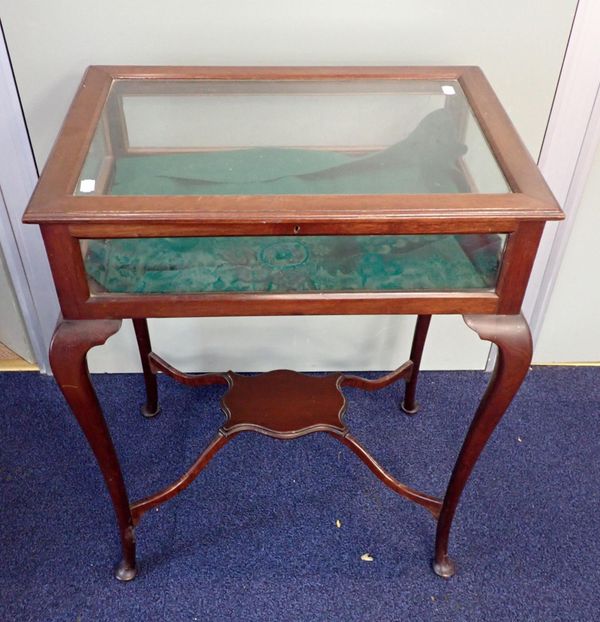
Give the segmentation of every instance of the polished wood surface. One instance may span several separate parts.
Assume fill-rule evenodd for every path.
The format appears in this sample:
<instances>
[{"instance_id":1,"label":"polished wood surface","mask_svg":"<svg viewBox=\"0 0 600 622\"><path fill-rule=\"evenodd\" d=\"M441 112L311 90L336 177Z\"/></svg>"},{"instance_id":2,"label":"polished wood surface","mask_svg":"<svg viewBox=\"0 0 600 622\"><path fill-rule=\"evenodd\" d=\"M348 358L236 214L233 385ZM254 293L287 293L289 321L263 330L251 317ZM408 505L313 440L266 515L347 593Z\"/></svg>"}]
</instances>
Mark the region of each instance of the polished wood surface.
<instances>
[{"instance_id":1,"label":"polished wood surface","mask_svg":"<svg viewBox=\"0 0 600 622\"><path fill-rule=\"evenodd\" d=\"M498 346L498 355L495 367L486 391L471 423L458 457L448 485L437 527L434 566L434 571L439 575L446 578L452 576L455 571L454 563L448 555L448 541L453 519L460 497L470 475L483 449L522 383L528 371L532 356L532 341L528 325L522 314L514 315L464 316L465 323L478 334L481 339L490 341Z\"/></svg>"},{"instance_id":2,"label":"polished wood surface","mask_svg":"<svg viewBox=\"0 0 600 622\"><path fill-rule=\"evenodd\" d=\"M63 312L70 308L76 317L89 319L143 317L218 317L285 315L289 316L304 315L328 315L351 314L357 315L494 313L499 309L500 299L497 293L484 291L470 292L392 292L381 291L375 292L238 293L208 294L121 294L94 296L84 299L65 301Z\"/></svg>"},{"instance_id":3,"label":"polished wood surface","mask_svg":"<svg viewBox=\"0 0 600 622\"><path fill-rule=\"evenodd\" d=\"M401 404L401 408L406 414L413 415L417 413L419 408L416 399L416 389L422 356L431 320L431 315L419 315L417 318L410 356L413 366L406 388L404 399Z\"/></svg>"},{"instance_id":4,"label":"polished wood surface","mask_svg":"<svg viewBox=\"0 0 600 622\"><path fill-rule=\"evenodd\" d=\"M148 418L156 416L160 411L158 403L158 392L157 381L155 373L151 366L149 358L152 350L147 322L145 318L140 319L133 318L133 324L139 351L146 390L146 401L141 410L142 414Z\"/></svg>"},{"instance_id":5,"label":"polished wood surface","mask_svg":"<svg viewBox=\"0 0 600 622\"><path fill-rule=\"evenodd\" d=\"M220 403L228 421L220 428L225 436L244 431L253 431L281 439L291 439L315 432L330 432L344 435L347 429L342 420L346 407L345 399L340 389L340 384L343 378L342 374L330 374L316 377L288 370L277 370L253 376L242 375L229 372L226 376L230 388Z\"/></svg>"},{"instance_id":6,"label":"polished wood surface","mask_svg":"<svg viewBox=\"0 0 600 622\"><path fill-rule=\"evenodd\" d=\"M126 581L136 577L135 543L135 537L127 492L117 455L99 403L90 379L86 359L86 355L90 348L103 344L108 338L119 330L122 322L115 320L100 320L96 321L62 321L58 326L53 337L50 349L50 364L56 381L87 439L98 463L111 497L117 520L122 550L122 559L116 570L116 577Z\"/></svg>"}]
</instances>

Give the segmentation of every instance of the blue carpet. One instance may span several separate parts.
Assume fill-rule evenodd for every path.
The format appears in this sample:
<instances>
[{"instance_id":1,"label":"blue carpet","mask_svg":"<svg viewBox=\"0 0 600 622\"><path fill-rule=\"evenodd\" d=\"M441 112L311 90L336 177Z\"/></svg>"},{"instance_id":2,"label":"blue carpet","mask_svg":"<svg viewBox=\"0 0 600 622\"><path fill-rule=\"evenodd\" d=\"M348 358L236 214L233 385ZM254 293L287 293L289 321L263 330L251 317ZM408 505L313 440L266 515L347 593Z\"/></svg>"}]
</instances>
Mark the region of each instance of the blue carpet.
<instances>
[{"instance_id":1,"label":"blue carpet","mask_svg":"<svg viewBox=\"0 0 600 622\"><path fill-rule=\"evenodd\" d=\"M248 433L232 440L184 494L144 516L137 531L140 574L131 584L121 584L112 577L112 566L119 556L111 509L101 478L81 433L52 380L35 374L0 374L0 621L234 620L255 621L545 620L599 620L598 586L600 582L600 368L549 368L533 370L488 446L464 494L451 537L451 551L458 564L458 574L450 581L439 580L430 569L435 524L427 512L388 491L347 449L325 434L284 442ZM443 490L463 434L488 378L482 372L423 373L420 388L421 413L413 419L398 412L401 384L372 394L348 388L349 408L347 417L351 430L396 477L435 495ZM218 403L224 387L190 389L160 377L162 415L154 420L144 420L137 411L144 390L140 375L99 376L94 378L133 499L145 495L175 479L194 460L222 420ZM359 559L366 551L375 558L371 563Z\"/></svg>"}]
</instances>

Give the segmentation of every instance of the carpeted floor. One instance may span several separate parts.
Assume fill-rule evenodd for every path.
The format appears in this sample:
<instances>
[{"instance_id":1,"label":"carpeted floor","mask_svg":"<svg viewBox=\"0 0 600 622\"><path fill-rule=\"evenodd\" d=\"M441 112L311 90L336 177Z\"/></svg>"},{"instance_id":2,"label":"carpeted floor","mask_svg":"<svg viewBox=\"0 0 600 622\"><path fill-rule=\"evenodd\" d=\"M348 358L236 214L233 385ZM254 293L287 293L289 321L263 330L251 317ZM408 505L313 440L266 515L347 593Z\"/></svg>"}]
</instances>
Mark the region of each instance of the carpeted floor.
<instances>
[{"instance_id":1,"label":"carpeted floor","mask_svg":"<svg viewBox=\"0 0 600 622\"><path fill-rule=\"evenodd\" d=\"M137 531L140 577L128 584L117 583L111 572L119 554L111 507L90 451L51 378L33 374L0 374L0 620L5 621L263 621L462 621L590 621L600 619L600 368L534 368L487 448L463 496L450 542L459 573L449 582L438 578L429 570L435 523L426 511L398 497L380 483L355 456L329 436L319 434L286 443L249 433L231 441L185 493L143 518ZM353 433L400 479L434 495L442 492L468 422L488 378L482 372L423 373L420 388L422 412L413 419L398 413L401 384L373 394L348 388L348 420ZM190 389L160 377L163 412L156 420L145 420L137 412L143 389L142 378L133 374L94 377L133 498L138 498L172 481L191 463L222 421L218 402L224 388ZM372 562L360 560L365 552L374 557Z\"/></svg>"}]
</instances>

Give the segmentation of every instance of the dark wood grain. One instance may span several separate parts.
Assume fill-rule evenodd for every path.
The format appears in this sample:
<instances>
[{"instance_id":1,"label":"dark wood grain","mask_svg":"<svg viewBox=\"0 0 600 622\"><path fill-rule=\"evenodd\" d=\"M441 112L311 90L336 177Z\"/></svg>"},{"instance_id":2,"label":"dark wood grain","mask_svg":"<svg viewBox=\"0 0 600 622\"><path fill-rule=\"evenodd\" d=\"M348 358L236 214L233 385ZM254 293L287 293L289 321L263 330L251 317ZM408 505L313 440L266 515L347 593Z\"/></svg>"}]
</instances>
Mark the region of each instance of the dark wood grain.
<instances>
[{"instance_id":1,"label":"dark wood grain","mask_svg":"<svg viewBox=\"0 0 600 622\"><path fill-rule=\"evenodd\" d=\"M227 374L230 389L223 398L221 404L228 421L220 428L225 436L244 431L253 431L281 439L291 439L317 432L330 432L343 435L348 430L342 420L346 405L344 397L339 388L344 375L332 374L317 377L286 370L277 370L254 376L245 376L231 372Z\"/></svg>"},{"instance_id":2,"label":"dark wood grain","mask_svg":"<svg viewBox=\"0 0 600 622\"><path fill-rule=\"evenodd\" d=\"M464 228L493 227L496 231L502 222L522 220L561 220L561 215L554 206L520 193L474 195L470 193L394 195L390 194L360 195L254 195L116 196L75 196L65 193L57 196L42 209L35 193L24 217L24 222L41 224L52 223L79 225L122 224L143 226L150 221L156 224L172 225L205 223L212 226L215 235L228 235L227 223L235 225L238 236L244 233L265 234L274 226L282 224L312 228L317 232L319 226L336 224L343 225L353 234L383 222L387 225L396 222L424 233L436 231L454 232L454 220Z\"/></svg>"},{"instance_id":3,"label":"dark wood grain","mask_svg":"<svg viewBox=\"0 0 600 622\"><path fill-rule=\"evenodd\" d=\"M543 231L544 225L542 221L534 222L523 222L515 232L509 235L501 265L496 291L499 297L498 314L518 314L520 310Z\"/></svg>"},{"instance_id":4,"label":"dark wood grain","mask_svg":"<svg viewBox=\"0 0 600 622\"><path fill-rule=\"evenodd\" d=\"M152 317L221 317L282 315L288 316L352 314L357 315L493 313L498 310L499 298L496 293L484 291L462 292L411 292L321 292L276 294L266 293L190 294L152 294L148 295L120 294L87 296L72 317L96 319L107 318Z\"/></svg>"},{"instance_id":5,"label":"dark wood grain","mask_svg":"<svg viewBox=\"0 0 600 622\"><path fill-rule=\"evenodd\" d=\"M56 381L79 424L95 456L106 483L113 505L117 520L123 557L117 568L116 575L118 579L126 581L133 579L136 575L135 544L135 536L132 518L130 511L127 492L116 452L97 397L90 380L86 359L87 352L92 347L103 344L108 338L119 330L122 322L113 320L101 320L99 321L62 321L58 326L53 337L50 349L50 364Z\"/></svg>"},{"instance_id":6,"label":"dark wood grain","mask_svg":"<svg viewBox=\"0 0 600 622\"><path fill-rule=\"evenodd\" d=\"M448 541L453 519L460 497L470 475L483 449L523 381L530 365L532 354L532 340L526 320L521 314L512 315L464 316L465 323L479 335L481 339L490 341L498 346L498 355L495 368L486 391L472 421L462 446L448 485L438 523L436 537L434 570L438 575L447 578L453 575L455 571L454 563L448 555Z\"/></svg>"},{"instance_id":7,"label":"dark wood grain","mask_svg":"<svg viewBox=\"0 0 600 622\"><path fill-rule=\"evenodd\" d=\"M519 136L510 119L482 71L479 67L465 67L458 78L472 110L512 191L539 200L554 211L556 219L563 219L564 215L547 185L536 164Z\"/></svg>"},{"instance_id":8,"label":"dark wood grain","mask_svg":"<svg viewBox=\"0 0 600 622\"><path fill-rule=\"evenodd\" d=\"M147 321L145 318L139 319L133 318L133 324L139 351L146 390L146 400L141 409L143 416L150 418L156 416L160 411L158 403L158 391L156 375L154 371L151 367L149 359L152 349Z\"/></svg>"},{"instance_id":9,"label":"dark wood grain","mask_svg":"<svg viewBox=\"0 0 600 622\"><path fill-rule=\"evenodd\" d=\"M416 390L420 368L423 351L431 319L431 315L419 315L417 318L410 355L410 360L412 364L411 374L406 384L404 399L401 404L401 408L406 414L413 415L418 412L419 407L416 401Z\"/></svg>"},{"instance_id":10,"label":"dark wood grain","mask_svg":"<svg viewBox=\"0 0 600 622\"><path fill-rule=\"evenodd\" d=\"M224 236L263 235L366 235L455 234L509 232L516 231L522 220L542 218L538 213L524 210L521 204L518 214L501 211L495 214L487 214L480 218L474 210L463 209L461 216L440 210L432 210L431 206L419 201L419 218L409 218L410 211L402 211L392 208L377 212L369 211L367 202L359 208L349 208L346 202L338 215L348 217L343 219L321 217L317 220L308 222L311 213L299 207L296 212L274 203L267 220L264 212L240 213L238 220L225 226L228 217L226 210L220 213L202 213L202 217L194 220L191 213L189 219L178 222L176 213L169 219L155 219L152 213L147 214L138 222L97 223L92 221L94 206L90 205L89 219L85 224L69 223L68 230L74 238L114 238ZM474 207L481 202L472 195L465 195L467 209L471 203ZM327 207L329 197L322 196L323 201L319 203L322 209ZM176 201L172 206L168 196L165 204L177 210ZM518 202L514 199L507 202L512 209Z\"/></svg>"}]
</instances>

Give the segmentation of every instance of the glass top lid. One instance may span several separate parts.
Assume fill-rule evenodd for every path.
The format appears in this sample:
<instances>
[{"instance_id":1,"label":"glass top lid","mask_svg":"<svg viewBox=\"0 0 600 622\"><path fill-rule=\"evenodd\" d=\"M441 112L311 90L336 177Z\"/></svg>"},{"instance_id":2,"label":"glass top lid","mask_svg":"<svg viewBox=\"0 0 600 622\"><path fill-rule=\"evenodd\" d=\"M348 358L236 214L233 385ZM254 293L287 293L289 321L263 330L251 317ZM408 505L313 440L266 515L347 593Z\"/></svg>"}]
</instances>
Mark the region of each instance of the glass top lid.
<instances>
[{"instance_id":1,"label":"glass top lid","mask_svg":"<svg viewBox=\"0 0 600 622\"><path fill-rule=\"evenodd\" d=\"M118 80L114 81L74 192L79 195L335 195L470 193L503 193L511 191L472 111L458 81L390 80L286 81L176 80Z\"/></svg>"}]
</instances>

